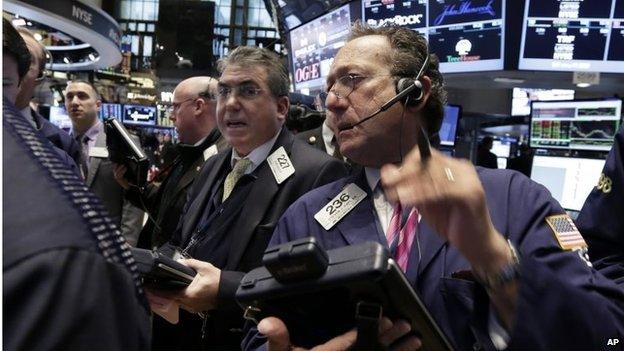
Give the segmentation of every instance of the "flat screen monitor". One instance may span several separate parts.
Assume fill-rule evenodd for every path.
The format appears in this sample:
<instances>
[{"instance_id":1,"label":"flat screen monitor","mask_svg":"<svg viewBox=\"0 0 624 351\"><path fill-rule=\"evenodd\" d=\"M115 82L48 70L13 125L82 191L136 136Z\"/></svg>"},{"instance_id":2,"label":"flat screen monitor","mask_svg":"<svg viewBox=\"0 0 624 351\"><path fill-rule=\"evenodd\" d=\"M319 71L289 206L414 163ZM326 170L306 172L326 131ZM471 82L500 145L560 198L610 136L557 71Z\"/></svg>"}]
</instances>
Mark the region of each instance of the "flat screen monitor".
<instances>
[{"instance_id":1,"label":"flat screen monitor","mask_svg":"<svg viewBox=\"0 0 624 351\"><path fill-rule=\"evenodd\" d=\"M521 88L513 88L512 108L511 113L512 116L529 116L531 111L531 101L548 101L569 100L573 100L574 98L575 91L570 89L543 89Z\"/></svg>"},{"instance_id":2,"label":"flat screen monitor","mask_svg":"<svg viewBox=\"0 0 624 351\"><path fill-rule=\"evenodd\" d=\"M72 124L71 120L66 111L64 107L58 106L50 106L49 115L49 119L51 123L64 130L69 132L72 128Z\"/></svg>"},{"instance_id":3,"label":"flat screen monitor","mask_svg":"<svg viewBox=\"0 0 624 351\"><path fill-rule=\"evenodd\" d=\"M151 126L155 125L156 121L156 107L151 106L133 105L124 105L124 110L123 123L131 125L144 125Z\"/></svg>"},{"instance_id":4,"label":"flat screen monitor","mask_svg":"<svg viewBox=\"0 0 624 351\"><path fill-rule=\"evenodd\" d=\"M349 0L272 0L278 9L278 15L282 24L282 28L286 31L291 30L316 18L324 14Z\"/></svg>"},{"instance_id":5,"label":"flat screen monitor","mask_svg":"<svg viewBox=\"0 0 624 351\"><path fill-rule=\"evenodd\" d=\"M351 15L350 6L347 4L291 31L290 34L291 60L295 92L307 95L316 95L323 90L326 78L332 61L337 52L344 44L349 33L351 22Z\"/></svg>"},{"instance_id":6,"label":"flat screen monitor","mask_svg":"<svg viewBox=\"0 0 624 351\"><path fill-rule=\"evenodd\" d=\"M105 120L109 118L113 117L120 121L123 121L123 105L116 103L102 103L100 107L99 115L101 120Z\"/></svg>"},{"instance_id":7,"label":"flat screen monitor","mask_svg":"<svg viewBox=\"0 0 624 351\"><path fill-rule=\"evenodd\" d=\"M519 69L534 70L565 71L579 71L624 73L624 12L621 0L562 1L558 0L526 0L520 51Z\"/></svg>"},{"instance_id":8,"label":"flat screen monitor","mask_svg":"<svg viewBox=\"0 0 624 351\"><path fill-rule=\"evenodd\" d=\"M606 151L611 149L615 135L620 125L621 117L622 100L618 99L586 101L579 100L551 102L533 102L530 127L530 147L535 148Z\"/></svg>"},{"instance_id":9,"label":"flat screen monitor","mask_svg":"<svg viewBox=\"0 0 624 351\"><path fill-rule=\"evenodd\" d=\"M442 123L439 134L440 138L440 144L444 146L454 146L457 134L458 128L459 119L461 118L461 107L457 105L444 105L444 115Z\"/></svg>"},{"instance_id":10,"label":"flat screen monitor","mask_svg":"<svg viewBox=\"0 0 624 351\"><path fill-rule=\"evenodd\" d=\"M504 68L505 0L475 0L471 1L453 0L412 0L404 1L362 0L362 18L369 25L375 27L391 24L407 27L423 34L428 40L431 52L437 54L440 60L440 71L444 73L457 72L468 72L494 70L500 70Z\"/></svg>"},{"instance_id":11,"label":"flat screen monitor","mask_svg":"<svg viewBox=\"0 0 624 351\"><path fill-rule=\"evenodd\" d=\"M587 197L598 181L606 160L597 159L577 158L542 156L536 155L533 159L531 174L531 179L545 186L556 200L562 205L562 207L569 210L580 211Z\"/></svg>"}]
</instances>

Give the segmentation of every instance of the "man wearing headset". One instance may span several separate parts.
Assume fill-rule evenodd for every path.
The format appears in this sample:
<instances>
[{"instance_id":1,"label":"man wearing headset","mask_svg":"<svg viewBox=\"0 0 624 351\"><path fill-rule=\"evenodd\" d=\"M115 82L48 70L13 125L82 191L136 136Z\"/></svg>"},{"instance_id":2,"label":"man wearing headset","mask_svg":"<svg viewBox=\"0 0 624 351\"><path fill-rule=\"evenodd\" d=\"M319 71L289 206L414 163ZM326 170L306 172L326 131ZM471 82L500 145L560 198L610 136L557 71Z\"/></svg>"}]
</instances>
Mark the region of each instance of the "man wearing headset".
<instances>
[{"instance_id":1,"label":"man wearing headset","mask_svg":"<svg viewBox=\"0 0 624 351\"><path fill-rule=\"evenodd\" d=\"M585 245L564 211L545 189L517 172L489 170L472 166L468 161L450 158L428 147L425 134L435 134L439 129L445 95L437 59L428 53L427 42L419 34L404 28L392 27L373 29L356 24L347 43L336 56L327 79L327 116L335 122L341 153L364 167L363 171L310 192L290 206L278 223L269 247L312 235L325 250L370 241L385 244L439 326L457 349L482 349L547 350L564 349L587 350L604 348L609 339L622 335L624 292L594 270L566 244ZM279 318L267 317L249 331L243 345L246 350L265 346L270 350L292 350L287 326ZM384 319L379 322L379 342L393 349L407 350L421 348L421 340L410 334L410 325L404 321ZM351 331L331 339L307 340L306 344L323 344L323 350L347 350L357 339L357 331ZM342 216L327 216L327 205L344 198ZM323 335L323 325L309 325L316 335Z\"/></svg>"}]
</instances>

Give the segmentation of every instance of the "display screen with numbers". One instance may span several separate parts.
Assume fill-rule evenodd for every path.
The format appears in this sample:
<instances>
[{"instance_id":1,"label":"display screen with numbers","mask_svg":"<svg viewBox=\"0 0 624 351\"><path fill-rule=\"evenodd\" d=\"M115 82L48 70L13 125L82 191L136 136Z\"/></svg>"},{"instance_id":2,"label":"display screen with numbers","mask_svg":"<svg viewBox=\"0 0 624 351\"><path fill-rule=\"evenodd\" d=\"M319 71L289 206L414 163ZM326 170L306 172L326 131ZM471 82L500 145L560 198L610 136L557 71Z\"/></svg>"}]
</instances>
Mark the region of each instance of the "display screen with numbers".
<instances>
[{"instance_id":1,"label":"display screen with numbers","mask_svg":"<svg viewBox=\"0 0 624 351\"><path fill-rule=\"evenodd\" d=\"M526 0L519 64L519 69L533 70L605 72L624 73L624 0L570 0L566 1L554 0Z\"/></svg>"}]
</instances>

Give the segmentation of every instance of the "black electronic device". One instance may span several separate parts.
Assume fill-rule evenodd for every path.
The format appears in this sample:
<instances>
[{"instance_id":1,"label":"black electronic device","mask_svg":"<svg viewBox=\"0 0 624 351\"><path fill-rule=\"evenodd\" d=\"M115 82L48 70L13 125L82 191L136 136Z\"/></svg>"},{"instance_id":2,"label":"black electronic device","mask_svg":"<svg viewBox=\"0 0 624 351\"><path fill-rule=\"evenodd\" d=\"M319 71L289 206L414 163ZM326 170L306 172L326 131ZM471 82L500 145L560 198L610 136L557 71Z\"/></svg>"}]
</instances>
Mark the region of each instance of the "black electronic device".
<instances>
[{"instance_id":1,"label":"black electronic device","mask_svg":"<svg viewBox=\"0 0 624 351\"><path fill-rule=\"evenodd\" d=\"M125 128L120 121L114 118L110 118L104 121L106 136L106 142L110 160L116 163L126 165L127 169L125 176L129 182L139 187L143 187L147 181L147 175L149 167L149 161L146 155L139 145L134 141L130 134Z\"/></svg>"},{"instance_id":2,"label":"black electronic device","mask_svg":"<svg viewBox=\"0 0 624 351\"><path fill-rule=\"evenodd\" d=\"M182 289L189 285L195 277L196 273L193 269L178 262L160 252L137 248L131 248L132 254L137 265L138 270L144 285L156 289L163 289L167 290L176 289Z\"/></svg>"},{"instance_id":3,"label":"black electronic device","mask_svg":"<svg viewBox=\"0 0 624 351\"><path fill-rule=\"evenodd\" d=\"M355 327L362 316L376 320L382 315L392 319L406 319L423 343L423 350L454 350L450 343L429 313L425 306L385 247L373 241L326 251L326 256L318 253L320 249L314 238L306 238L267 250L264 261L265 267L256 268L244 276L236 293L237 300L244 310L246 318L258 321L265 317L275 316L284 321L289 330L291 341L297 346L310 347L322 343Z\"/></svg>"}]
</instances>

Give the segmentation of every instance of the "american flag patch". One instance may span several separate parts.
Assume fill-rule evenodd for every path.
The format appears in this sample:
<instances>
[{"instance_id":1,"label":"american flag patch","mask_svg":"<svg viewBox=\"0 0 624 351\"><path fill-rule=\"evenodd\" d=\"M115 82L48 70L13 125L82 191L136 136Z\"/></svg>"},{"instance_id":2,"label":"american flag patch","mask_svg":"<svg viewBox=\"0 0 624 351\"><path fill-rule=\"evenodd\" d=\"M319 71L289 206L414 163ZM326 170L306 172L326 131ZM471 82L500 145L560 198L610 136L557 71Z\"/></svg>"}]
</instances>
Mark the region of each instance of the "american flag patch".
<instances>
[{"instance_id":1,"label":"american flag patch","mask_svg":"<svg viewBox=\"0 0 624 351\"><path fill-rule=\"evenodd\" d=\"M561 215L555 215L546 217L546 221L553 231L556 238L562 249L566 250L581 249L586 248L587 244L581 235L570 216L563 214Z\"/></svg>"}]
</instances>

